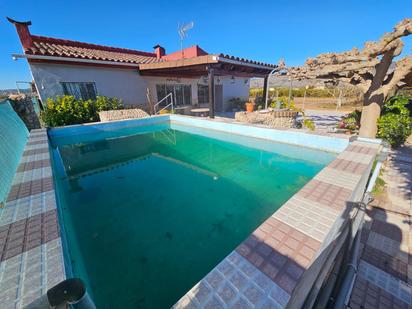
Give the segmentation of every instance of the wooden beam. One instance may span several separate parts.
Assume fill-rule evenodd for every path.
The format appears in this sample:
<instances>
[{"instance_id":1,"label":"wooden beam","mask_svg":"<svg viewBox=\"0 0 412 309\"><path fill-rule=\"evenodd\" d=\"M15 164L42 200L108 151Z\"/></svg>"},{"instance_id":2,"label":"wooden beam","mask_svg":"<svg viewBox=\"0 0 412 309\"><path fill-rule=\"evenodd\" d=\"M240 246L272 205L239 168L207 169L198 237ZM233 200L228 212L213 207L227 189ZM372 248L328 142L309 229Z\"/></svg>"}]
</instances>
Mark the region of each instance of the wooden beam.
<instances>
[{"instance_id":1,"label":"wooden beam","mask_svg":"<svg viewBox=\"0 0 412 309\"><path fill-rule=\"evenodd\" d=\"M235 66L231 64L226 64L219 63L215 64L208 64L210 65L200 64L181 67L165 68L161 68L145 70L140 70L140 74L146 76L159 76L190 77L199 77L208 74L208 68L214 68L214 76L232 76L249 78L254 77L265 77L269 73L267 70L241 66Z\"/></svg>"},{"instance_id":2,"label":"wooden beam","mask_svg":"<svg viewBox=\"0 0 412 309\"><path fill-rule=\"evenodd\" d=\"M160 72L154 71L148 71L146 72L141 72L142 77L143 76L147 76L174 77L179 77L198 78L207 74L207 72L205 71L196 71L192 72L186 71L167 71L169 72L163 71L158 71Z\"/></svg>"},{"instance_id":3,"label":"wooden beam","mask_svg":"<svg viewBox=\"0 0 412 309\"><path fill-rule=\"evenodd\" d=\"M178 60L158 62L154 63L140 64L139 67L141 71L150 70L163 69L167 69L165 68L171 69L181 67L198 65L203 64L205 65L213 63L218 63L218 62L214 57L213 55L206 55L204 56L200 56L192 58Z\"/></svg>"}]
</instances>

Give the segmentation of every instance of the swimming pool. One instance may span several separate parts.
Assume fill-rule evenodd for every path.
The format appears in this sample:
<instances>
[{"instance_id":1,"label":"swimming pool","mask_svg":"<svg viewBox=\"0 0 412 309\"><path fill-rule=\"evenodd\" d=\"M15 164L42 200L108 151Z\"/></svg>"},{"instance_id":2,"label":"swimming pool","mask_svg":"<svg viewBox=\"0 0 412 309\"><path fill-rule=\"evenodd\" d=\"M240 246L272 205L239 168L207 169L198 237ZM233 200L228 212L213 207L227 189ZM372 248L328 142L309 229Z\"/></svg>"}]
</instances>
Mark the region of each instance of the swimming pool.
<instances>
[{"instance_id":1,"label":"swimming pool","mask_svg":"<svg viewBox=\"0 0 412 309\"><path fill-rule=\"evenodd\" d=\"M122 127L108 126L103 130L96 130L90 126L81 134L75 134L76 128L59 129L50 131L54 175L56 183L60 216L66 242L67 262L68 273L84 279L96 303L99 308L164 308L172 306L177 300L226 256L258 226L336 157L335 153L295 146L175 123L160 121L154 124Z\"/></svg>"}]
</instances>

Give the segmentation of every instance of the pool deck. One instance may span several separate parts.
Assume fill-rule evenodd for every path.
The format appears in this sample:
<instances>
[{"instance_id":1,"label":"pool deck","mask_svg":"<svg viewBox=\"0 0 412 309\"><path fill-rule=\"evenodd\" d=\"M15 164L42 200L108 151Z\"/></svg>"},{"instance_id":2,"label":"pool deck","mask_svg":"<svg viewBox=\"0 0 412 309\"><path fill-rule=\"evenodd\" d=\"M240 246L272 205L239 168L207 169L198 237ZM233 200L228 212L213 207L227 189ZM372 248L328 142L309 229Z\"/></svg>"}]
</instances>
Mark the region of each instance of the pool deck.
<instances>
[{"instance_id":1,"label":"pool deck","mask_svg":"<svg viewBox=\"0 0 412 309\"><path fill-rule=\"evenodd\" d=\"M174 308L282 308L286 307L297 308L302 306L325 262L326 255L331 253L336 243L336 238L342 225L350 216L352 209L351 202L357 202L361 200L374 160L381 145L356 141L351 143L340 155L319 173L296 194L260 226L227 257L175 304Z\"/></svg>"},{"instance_id":2,"label":"pool deck","mask_svg":"<svg viewBox=\"0 0 412 309\"><path fill-rule=\"evenodd\" d=\"M296 194L260 226L228 256L176 303L175 308L269 308L300 307L325 263L326 256L331 253L337 242L336 238L343 223L347 221L353 211L351 202L357 202L361 199L376 155L380 148L379 144L358 141L354 141ZM1 308L22 308L66 277L60 231L57 215L55 196L48 145L47 133L44 129L31 131L29 139L4 208L0 213L0 300Z\"/></svg>"},{"instance_id":3,"label":"pool deck","mask_svg":"<svg viewBox=\"0 0 412 309\"><path fill-rule=\"evenodd\" d=\"M0 309L22 308L43 294L49 289L66 278L65 273L61 238L57 215L56 204L47 137L47 130L32 130L16 173L4 208L0 212Z\"/></svg>"}]
</instances>

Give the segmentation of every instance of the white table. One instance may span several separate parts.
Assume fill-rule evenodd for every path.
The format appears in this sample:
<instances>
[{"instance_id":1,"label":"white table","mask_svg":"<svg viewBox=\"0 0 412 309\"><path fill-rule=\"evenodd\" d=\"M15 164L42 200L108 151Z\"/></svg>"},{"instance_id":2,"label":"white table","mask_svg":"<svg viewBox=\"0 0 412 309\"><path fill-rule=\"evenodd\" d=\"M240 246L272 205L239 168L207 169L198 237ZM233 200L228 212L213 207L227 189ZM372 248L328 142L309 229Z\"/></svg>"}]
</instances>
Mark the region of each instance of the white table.
<instances>
[{"instance_id":1,"label":"white table","mask_svg":"<svg viewBox=\"0 0 412 309\"><path fill-rule=\"evenodd\" d=\"M198 115L202 117L207 116L209 113L209 108L197 108L189 110L196 115Z\"/></svg>"}]
</instances>

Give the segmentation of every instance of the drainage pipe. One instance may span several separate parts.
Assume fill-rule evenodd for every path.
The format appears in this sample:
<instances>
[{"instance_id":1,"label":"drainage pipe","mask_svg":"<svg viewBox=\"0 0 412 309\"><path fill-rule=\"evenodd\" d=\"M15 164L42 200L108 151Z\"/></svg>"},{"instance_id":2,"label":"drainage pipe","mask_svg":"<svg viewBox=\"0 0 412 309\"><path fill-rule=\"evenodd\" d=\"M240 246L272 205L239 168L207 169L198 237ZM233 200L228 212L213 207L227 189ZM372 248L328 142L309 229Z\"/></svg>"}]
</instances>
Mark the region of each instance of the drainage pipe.
<instances>
[{"instance_id":1,"label":"drainage pipe","mask_svg":"<svg viewBox=\"0 0 412 309\"><path fill-rule=\"evenodd\" d=\"M359 214L361 222L355 237L353 246L352 255L350 259L350 262L346 265L347 269L342 282L342 285L335 301L334 308L345 308L349 300L354 283L356 278L358 261L360 252L360 245L361 233L363 225L364 220L365 210L361 209ZM365 194L364 202L365 201L369 200L369 194ZM367 205L365 202L365 206Z\"/></svg>"},{"instance_id":2,"label":"drainage pipe","mask_svg":"<svg viewBox=\"0 0 412 309\"><path fill-rule=\"evenodd\" d=\"M37 299L24 308L27 309L44 309L52 307L53 308L66 304L70 305L75 309L96 309L94 302L88 294L85 286L82 280L78 278L73 278L65 280L48 290L46 294Z\"/></svg>"},{"instance_id":3,"label":"drainage pipe","mask_svg":"<svg viewBox=\"0 0 412 309\"><path fill-rule=\"evenodd\" d=\"M347 307L357 274L358 268L358 263L360 252L360 245L362 226L363 226L365 210L361 209L360 218L361 221L354 240L353 249L353 253L349 263L347 264L347 268L344 277L343 281L335 302L334 307L338 309ZM363 202L366 206L371 200L371 193L373 189L380 172L383 163L387 157L387 153L388 149L386 144L383 149L379 155L377 159L377 164L376 164L363 198Z\"/></svg>"}]
</instances>

